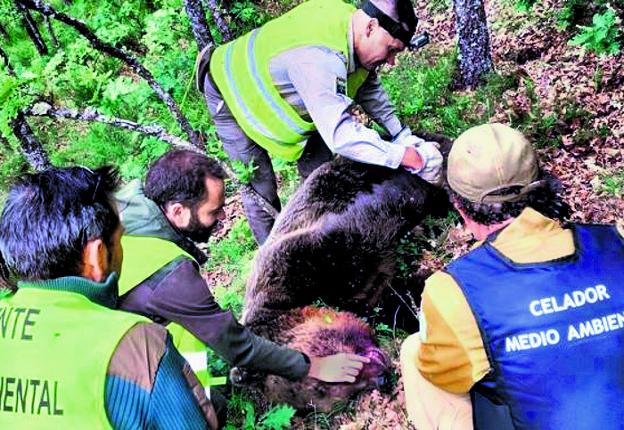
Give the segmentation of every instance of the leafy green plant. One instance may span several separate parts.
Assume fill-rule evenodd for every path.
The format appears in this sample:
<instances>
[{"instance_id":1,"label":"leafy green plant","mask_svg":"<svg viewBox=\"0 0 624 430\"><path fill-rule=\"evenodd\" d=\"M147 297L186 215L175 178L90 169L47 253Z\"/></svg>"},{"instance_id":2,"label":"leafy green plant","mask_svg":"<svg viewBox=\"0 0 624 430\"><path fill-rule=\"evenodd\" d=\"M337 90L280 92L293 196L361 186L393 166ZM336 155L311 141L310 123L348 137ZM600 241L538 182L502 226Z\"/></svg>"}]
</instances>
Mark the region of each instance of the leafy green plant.
<instances>
[{"instance_id":1,"label":"leafy green plant","mask_svg":"<svg viewBox=\"0 0 624 430\"><path fill-rule=\"evenodd\" d=\"M239 160L234 160L232 163L232 167L235 173L237 178L241 183L245 184L249 184L253 177L255 170L257 170L258 166L256 166L253 159L247 164Z\"/></svg>"},{"instance_id":2,"label":"leafy green plant","mask_svg":"<svg viewBox=\"0 0 624 430\"><path fill-rule=\"evenodd\" d=\"M600 55L616 55L620 50L620 44L619 39L621 30L620 27L621 21L617 16L613 9L609 8L604 14L595 14L592 19L592 26L578 26L582 31L570 41L570 44L577 46L583 46L590 50L595 52Z\"/></svg>"},{"instance_id":3,"label":"leafy green plant","mask_svg":"<svg viewBox=\"0 0 624 430\"><path fill-rule=\"evenodd\" d=\"M600 179L602 183L602 192L618 197L624 196L624 170L621 170L614 173L601 175Z\"/></svg>"},{"instance_id":4,"label":"leafy green plant","mask_svg":"<svg viewBox=\"0 0 624 430\"><path fill-rule=\"evenodd\" d=\"M213 293L216 300L222 308L231 310L234 315L241 315L243 307L244 301L244 291L239 291L238 289L230 287L226 287L222 285L218 285L213 289Z\"/></svg>"},{"instance_id":5,"label":"leafy green plant","mask_svg":"<svg viewBox=\"0 0 624 430\"><path fill-rule=\"evenodd\" d=\"M249 0L237 0L232 3L230 9L229 8L230 13L234 18L230 25L231 29L238 35L243 34L261 25L270 18L260 7Z\"/></svg>"},{"instance_id":6,"label":"leafy green plant","mask_svg":"<svg viewBox=\"0 0 624 430\"><path fill-rule=\"evenodd\" d=\"M288 405L278 405L270 408L258 418L254 404L250 399L241 394L234 393L229 403L229 410L236 412L232 418L228 419L228 422L224 428L226 430L283 430L291 427L291 421L296 411L294 408Z\"/></svg>"},{"instance_id":7,"label":"leafy green plant","mask_svg":"<svg viewBox=\"0 0 624 430\"><path fill-rule=\"evenodd\" d=\"M207 354L208 372L214 377L218 377L227 376L229 373L230 365L226 362L219 356L213 351L209 348L206 349Z\"/></svg>"},{"instance_id":8,"label":"leafy green plant","mask_svg":"<svg viewBox=\"0 0 624 430\"><path fill-rule=\"evenodd\" d=\"M434 56L430 50L423 50L415 54L407 54L402 56L398 65L382 75L382 82L396 108L397 114L415 131L439 132L451 137L455 137L468 128L486 121L493 115L494 109L503 92L518 85L514 77L493 73L485 78L485 84L475 91L459 94L453 91L454 78L457 72L457 51L451 50L440 56Z\"/></svg>"},{"instance_id":9,"label":"leafy green plant","mask_svg":"<svg viewBox=\"0 0 624 430\"><path fill-rule=\"evenodd\" d=\"M296 411L291 405L279 405L272 408L261 417L259 422L257 428L261 430L265 429L268 430L282 430L288 428L290 428L292 419Z\"/></svg>"},{"instance_id":10,"label":"leafy green plant","mask_svg":"<svg viewBox=\"0 0 624 430\"><path fill-rule=\"evenodd\" d=\"M517 0L515 5L518 11L519 11L523 13L527 13L532 9L534 4L535 4L535 0Z\"/></svg>"},{"instance_id":11,"label":"leafy green plant","mask_svg":"<svg viewBox=\"0 0 624 430\"><path fill-rule=\"evenodd\" d=\"M218 266L225 266L229 268L238 263L244 255L255 251L257 246L248 223L246 219L239 219L233 225L227 236L216 243L210 245L211 254L208 263L208 270L214 269Z\"/></svg>"}]
</instances>

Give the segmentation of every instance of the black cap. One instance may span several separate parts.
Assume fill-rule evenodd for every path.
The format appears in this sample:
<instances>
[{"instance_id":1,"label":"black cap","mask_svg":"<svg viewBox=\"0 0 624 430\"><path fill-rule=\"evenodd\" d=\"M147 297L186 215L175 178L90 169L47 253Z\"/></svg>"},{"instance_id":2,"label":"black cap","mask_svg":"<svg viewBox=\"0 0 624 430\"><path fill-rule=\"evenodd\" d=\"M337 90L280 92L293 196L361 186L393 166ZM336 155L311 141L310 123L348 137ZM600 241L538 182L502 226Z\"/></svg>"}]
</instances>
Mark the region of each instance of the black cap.
<instances>
[{"instance_id":1,"label":"black cap","mask_svg":"<svg viewBox=\"0 0 624 430\"><path fill-rule=\"evenodd\" d=\"M387 15L368 0L365 0L361 7L364 12L372 18L376 18L381 26L393 37L401 41L408 47L414 35L418 21L410 0L397 0L397 11L400 22L396 21Z\"/></svg>"}]
</instances>

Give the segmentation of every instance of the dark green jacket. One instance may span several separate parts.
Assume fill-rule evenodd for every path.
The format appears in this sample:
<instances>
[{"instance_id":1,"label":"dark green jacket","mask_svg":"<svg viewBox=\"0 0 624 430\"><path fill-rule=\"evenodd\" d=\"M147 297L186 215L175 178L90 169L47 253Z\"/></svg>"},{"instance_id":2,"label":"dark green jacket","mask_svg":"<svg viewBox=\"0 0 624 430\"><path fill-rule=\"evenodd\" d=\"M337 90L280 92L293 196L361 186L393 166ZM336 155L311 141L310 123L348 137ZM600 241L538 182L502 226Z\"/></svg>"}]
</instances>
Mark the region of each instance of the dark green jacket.
<instances>
[{"instance_id":1,"label":"dark green jacket","mask_svg":"<svg viewBox=\"0 0 624 430\"><path fill-rule=\"evenodd\" d=\"M189 258L181 256L162 267L154 274L120 298L120 308L144 315L159 323L166 324L172 321L181 325L234 366L275 374L293 380L303 379L309 371L309 360L304 354L276 344L252 333L235 319L230 311L224 311L216 302L200 273L197 264ZM143 195L139 181L132 181L118 193L118 205L127 234L156 237L178 243L181 235L173 228L157 205Z\"/></svg>"},{"instance_id":2,"label":"dark green jacket","mask_svg":"<svg viewBox=\"0 0 624 430\"><path fill-rule=\"evenodd\" d=\"M205 253L198 248L192 241L182 235L166 218L157 204L145 196L143 190L143 186L139 180L133 180L117 192L115 197L117 201L119 213L125 228L125 234L156 237L173 242L181 248L193 256L198 263L202 265L207 261L207 257Z\"/></svg>"}]
</instances>

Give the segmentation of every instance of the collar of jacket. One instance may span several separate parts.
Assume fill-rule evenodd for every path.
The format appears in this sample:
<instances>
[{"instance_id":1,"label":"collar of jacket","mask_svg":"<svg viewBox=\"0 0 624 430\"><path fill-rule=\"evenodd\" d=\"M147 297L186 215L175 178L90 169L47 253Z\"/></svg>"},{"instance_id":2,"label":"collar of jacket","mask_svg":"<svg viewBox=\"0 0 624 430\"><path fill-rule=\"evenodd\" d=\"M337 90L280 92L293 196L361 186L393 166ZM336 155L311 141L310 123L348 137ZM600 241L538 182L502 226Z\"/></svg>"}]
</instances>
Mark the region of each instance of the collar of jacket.
<instances>
[{"instance_id":1,"label":"collar of jacket","mask_svg":"<svg viewBox=\"0 0 624 430\"><path fill-rule=\"evenodd\" d=\"M64 291L76 293L83 295L93 302L112 309L116 308L118 297L118 278L117 274L112 272L103 283L98 283L82 277L76 276L71 276L39 281L19 281L17 285L18 289L25 288L35 288L56 291Z\"/></svg>"}]
</instances>

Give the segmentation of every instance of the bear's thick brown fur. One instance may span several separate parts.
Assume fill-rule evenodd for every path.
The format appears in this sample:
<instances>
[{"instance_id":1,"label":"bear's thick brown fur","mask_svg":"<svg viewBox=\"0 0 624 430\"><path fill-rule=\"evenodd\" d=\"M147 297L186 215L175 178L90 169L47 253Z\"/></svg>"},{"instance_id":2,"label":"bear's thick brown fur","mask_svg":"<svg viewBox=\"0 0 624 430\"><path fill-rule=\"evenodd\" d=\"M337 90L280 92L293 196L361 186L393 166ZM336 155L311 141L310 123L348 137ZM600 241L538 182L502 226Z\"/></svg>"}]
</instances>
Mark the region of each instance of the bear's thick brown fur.
<instances>
[{"instance_id":1,"label":"bear's thick brown fur","mask_svg":"<svg viewBox=\"0 0 624 430\"><path fill-rule=\"evenodd\" d=\"M311 304L318 300L326 304L364 315L378 304L383 290L395 274L395 248L400 238L436 208L447 207L447 195L420 178L402 169L396 170L363 164L339 158L320 166L303 184L290 200L278 218L269 237L257 254L253 272L247 283L243 320L249 326L261 326L291 309Z\"/></svg>"},{"instance_id":2,"label":"bear's thick brown fur","mask_svg":"<svg viewBox=\"0 0 624 430\"><path fill-rule=\"evenodd\" d=\"M314 171L292 197L278 218L269 237L257 254L253 273L248 281L242 321L258 334L313 356L325 356L340 352L351 352L371 357L355 384L328 384L309 378L299 382L292 382L278 376L268 376L264 383L264 393L272 402L286 402L301 410L310 409L329 412L334 404L366 388L377 386L388 367L388 359L376 343L369 326L350 312L340 312L308 306L317 302L363 315L378 305L382 292L394 275L396 246L400 238L419 223L426 215L448 206L448 198L443 191L402 169L395 170L337 158ZM447 139L443 146L451 147Z\"/></svg>"},{"instance_id":3,"label":"bear's thick brown fur","mask_svg":"<svg viewBox=\"0 0 624 430\"><path fill-rule=\"evenodd\" d=\"M279 376L269 375L264 382L264 394L268 401L275 403L287 403L300 410L315 410L321 412L329 412L335 403L346 399L365 388L378 386L384 382L385 374L388 369L388 358L375 342L371 330L368 325L351 313L347 312L339 312L326 308L307 307L291 310L265 327L265 334L272 332L274 341L305 353L310 356L326 356L342 352L353 353L367 357L371 360L364 368L354 383L325 383L309 377L295 383Z\"/></svg>"}]
</instances>

